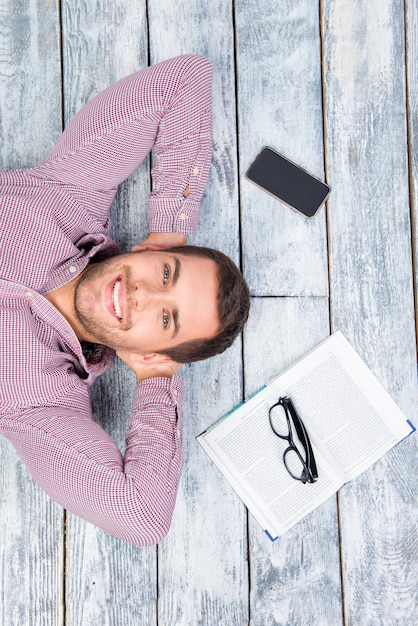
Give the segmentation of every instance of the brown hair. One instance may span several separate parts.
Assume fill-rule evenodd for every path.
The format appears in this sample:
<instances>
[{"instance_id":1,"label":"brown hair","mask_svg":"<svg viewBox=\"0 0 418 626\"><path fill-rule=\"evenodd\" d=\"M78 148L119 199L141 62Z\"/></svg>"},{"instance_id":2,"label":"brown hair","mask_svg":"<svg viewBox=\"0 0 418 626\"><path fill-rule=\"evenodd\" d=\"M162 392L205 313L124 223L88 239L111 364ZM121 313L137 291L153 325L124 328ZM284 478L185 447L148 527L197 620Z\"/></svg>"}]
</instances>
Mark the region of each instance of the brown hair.
<instances>
[{"instance_id":1,"label":"brown hair","mask_svg":"<svg viewBox=\"0 0 418 626\"><path fill-rule=\"evenodd\" d=\"M250 296L247 284L240 271L231 259L221 252L211 248L187 245L169 249L165 251L188 256L196 256L214 261L217 266L218 287L217 306L220 329L212 339L197 339L181 343L177 346L159 352L181 363L189 363L208 358L221 353L231 346L235 338L242 330L248 318L250 303Z\"/></svg>"}]
</instances>

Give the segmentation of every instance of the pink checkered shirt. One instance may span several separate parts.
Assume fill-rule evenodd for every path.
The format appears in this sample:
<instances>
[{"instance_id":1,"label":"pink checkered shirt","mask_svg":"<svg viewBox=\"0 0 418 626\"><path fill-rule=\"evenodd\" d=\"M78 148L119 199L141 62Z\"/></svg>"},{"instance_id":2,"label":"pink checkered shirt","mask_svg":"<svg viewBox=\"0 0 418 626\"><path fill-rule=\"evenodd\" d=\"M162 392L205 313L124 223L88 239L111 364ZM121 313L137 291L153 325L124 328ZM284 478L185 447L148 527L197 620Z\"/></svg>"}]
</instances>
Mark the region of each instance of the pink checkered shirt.
<instances>
[{"instance_id":1,"label":"pink checkered shirt","mask_svg":"<svg viewBox=\"0 0 418 626\"><path fill-rule=\"evenodd\" d=\"M117 253L116 244L110 239L108 211L119 184L133 172L155 144L156 162L153 172L154 187L149 199L149 231L191 233L195 229L201 200L210 165L212 145L211 90L211 67L207 60L197 55L185 55L148 68L118 82L88 103L71 122L46 160L38 167L0 173L0 430L12 443L38 483L58 504L121 539L140 545L156 544L167 532L172 517L182 463L180 408L184 391L180 377L147 379L136 386L124 458L112 439L93 421L88 391L95 378L106 370L114 357L111 350L99 345L85 353L70 326L43 295L75 278L90 261ZM183 193L188 186L190 194L185 200Z\"/></svg>"}]
</instances>

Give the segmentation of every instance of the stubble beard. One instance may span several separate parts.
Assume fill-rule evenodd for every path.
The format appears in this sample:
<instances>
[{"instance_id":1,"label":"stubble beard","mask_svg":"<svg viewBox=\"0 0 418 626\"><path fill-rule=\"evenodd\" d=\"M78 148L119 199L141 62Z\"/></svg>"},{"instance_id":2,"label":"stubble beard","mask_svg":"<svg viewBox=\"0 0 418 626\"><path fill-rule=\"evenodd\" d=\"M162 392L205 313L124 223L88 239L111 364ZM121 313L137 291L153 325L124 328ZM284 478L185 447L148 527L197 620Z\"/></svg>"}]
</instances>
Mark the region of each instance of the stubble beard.
<instances>
[{"instance_id":1,"label":"stubble beard","mask_svg":"<svg viewBox=\"0 0 418 626\"><path fill-rule=\"evenodd\" d=\"M76 287L74 294L74 311L78 321L84 330L91 338L94 343L102 344L114 349L125 348L124 339L122 333L131 327L130 315L131 305L129 295L132 291L131 286L131 269L126 265L115 263L115 257L111 258L89 265L81 277ZM96 307L98 299L98 295L94 288L96 280L100 280L104 276L111 273L120 274L124 277L125 284L126 300L125 320L116 327L111 327L104 320L100 318L100 311L96 313Z\"/></svg>"}]
</instances>

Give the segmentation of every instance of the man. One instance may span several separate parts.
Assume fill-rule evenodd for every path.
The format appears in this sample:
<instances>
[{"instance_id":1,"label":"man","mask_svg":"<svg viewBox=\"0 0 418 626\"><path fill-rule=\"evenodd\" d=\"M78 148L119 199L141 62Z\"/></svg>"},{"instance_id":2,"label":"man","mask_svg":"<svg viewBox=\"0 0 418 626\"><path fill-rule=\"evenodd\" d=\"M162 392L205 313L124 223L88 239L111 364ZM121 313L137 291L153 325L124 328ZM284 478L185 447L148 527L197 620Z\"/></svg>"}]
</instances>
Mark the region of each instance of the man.
<instances>
[{"instance_id":1,"label":"man","mask_svg":"<svg viewBox=\"0 0 418 626\"><path fill-rule=\"evenodd\" d=\"M181 362L194 361L224 351L242 329L248 315L249 299L247 286L234 264L222 254L210 249L185 246L187 234L193 232L211 161L211 71L209 61L197 55L186 55L159 64L121 80L88 103L72 121L46 160L39 167L0 173L0 431L12 442L31 472L46 492L64 507L118 537L142 546L160 541L170 527L182 462L180 412L184 386L177 374ZM115 256L118 248L108 236L109 226L108 211L119 183L133 172L155 143L157 161L153 170L154 187L149 200L149 236L128 254ZM111 438L92 419L88 390L95 378L109 366L115 351L134 370L137 380L124 459Z\"/></svg>"}]
</instances>

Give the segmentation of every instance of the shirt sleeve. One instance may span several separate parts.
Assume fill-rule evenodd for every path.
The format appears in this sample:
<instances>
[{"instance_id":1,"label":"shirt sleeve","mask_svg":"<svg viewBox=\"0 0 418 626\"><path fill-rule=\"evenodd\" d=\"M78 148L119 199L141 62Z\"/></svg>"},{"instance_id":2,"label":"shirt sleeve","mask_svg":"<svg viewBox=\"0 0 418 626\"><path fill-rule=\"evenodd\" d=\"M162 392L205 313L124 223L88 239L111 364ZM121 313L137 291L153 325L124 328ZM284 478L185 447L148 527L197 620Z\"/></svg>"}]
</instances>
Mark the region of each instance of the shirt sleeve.
<instances>
[{"instance_id":1,"label":"shirt sleeve","mask_svg":"<svg viewBox=\"0 0 418 626\"><path fill-rule=\"evenodd\" d=\"M96 192L109 207L118 185L136 169L155 145L155 162L152 170L153 188L149 200L149 230L156 232L176 232L185 234L195 232L200 204L209 172L212 149L211 64L205 57L190 54L177 57L149 67L119 81L88 102L72 120L47 158L36 170L37 175ZM190 193L183 197L187 188Z\"/></svg>"},{"instance_id":2,"label":"shirt sleeve","mask_svg":"<svg viewBox=\"0 0 418 626\"><path fill-rule=\"evenodd\" d=\"M140 382L136 387L124 458L111 437L92 419L88 393L81 394L79 389L74 391L74 397L68 394L65 405L28 410L17 416L1 419L1 431L12 443L35 479L46 492L64 508L119 538L137 545L150 545L158 542L166 535L171 522L182 465L182 445L180 412L183 394L183 383L178 375L171 378L154 378Z\"/></svg>"}]
</instances>

